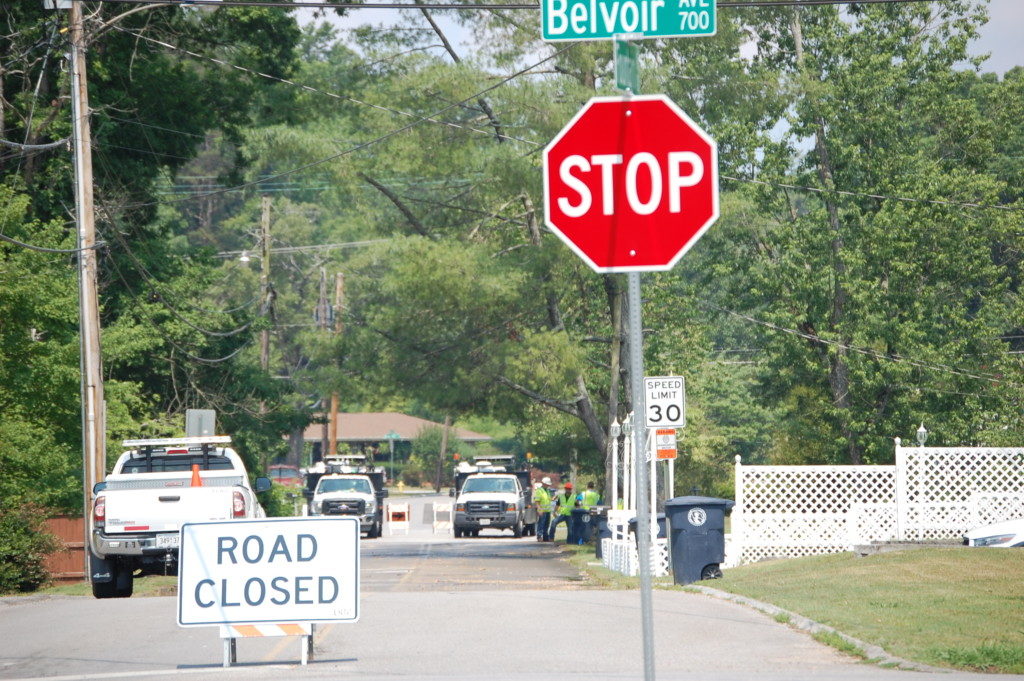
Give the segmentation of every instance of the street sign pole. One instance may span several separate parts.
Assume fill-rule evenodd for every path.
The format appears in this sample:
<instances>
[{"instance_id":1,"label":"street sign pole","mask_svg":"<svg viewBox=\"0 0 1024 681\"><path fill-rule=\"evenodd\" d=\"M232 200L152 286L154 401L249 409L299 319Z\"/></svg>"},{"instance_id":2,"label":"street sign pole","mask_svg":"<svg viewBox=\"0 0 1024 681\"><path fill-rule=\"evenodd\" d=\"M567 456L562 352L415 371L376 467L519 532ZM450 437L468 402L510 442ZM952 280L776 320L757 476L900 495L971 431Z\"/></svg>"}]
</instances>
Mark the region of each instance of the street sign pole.
<instances>
[{"instance_id":1,"label":"street sign pole","mask_svg":"<svg viewBox=\"0 0 1024 681\"><path fill-rule=\"evenodd\" d=\"M640 587L642 631L645 681L655 681L651 563L652 534L648 483L648 465L644 459L650 452L647 442L646 432L644 376L642 344L641 289L640 272L628 272L627 302L629 315L629 351L630 371L633 400L633 435L637 497L636 501L637 519L637 539Z\"/></svg>"}]
</instances>

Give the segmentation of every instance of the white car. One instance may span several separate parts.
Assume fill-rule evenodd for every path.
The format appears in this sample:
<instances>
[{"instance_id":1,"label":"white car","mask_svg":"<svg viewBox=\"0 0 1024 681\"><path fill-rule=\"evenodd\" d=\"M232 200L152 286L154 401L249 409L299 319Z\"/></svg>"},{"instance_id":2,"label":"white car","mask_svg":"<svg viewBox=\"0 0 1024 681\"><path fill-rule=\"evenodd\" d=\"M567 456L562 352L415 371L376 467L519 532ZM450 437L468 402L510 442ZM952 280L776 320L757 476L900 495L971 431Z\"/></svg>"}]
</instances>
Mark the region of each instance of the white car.
<instances>
[{"instance_id":1,"label":"white car","mask_svg":"<svg viewBox=\"0 0 1024 681\"><path fill-rule=\"evenodd\" d=\"M968 546L1009 548L1014 547L1024 547L1024 518L1005 521L973 529L963 535L963 543Z\"/></svg>"}]
</instances>

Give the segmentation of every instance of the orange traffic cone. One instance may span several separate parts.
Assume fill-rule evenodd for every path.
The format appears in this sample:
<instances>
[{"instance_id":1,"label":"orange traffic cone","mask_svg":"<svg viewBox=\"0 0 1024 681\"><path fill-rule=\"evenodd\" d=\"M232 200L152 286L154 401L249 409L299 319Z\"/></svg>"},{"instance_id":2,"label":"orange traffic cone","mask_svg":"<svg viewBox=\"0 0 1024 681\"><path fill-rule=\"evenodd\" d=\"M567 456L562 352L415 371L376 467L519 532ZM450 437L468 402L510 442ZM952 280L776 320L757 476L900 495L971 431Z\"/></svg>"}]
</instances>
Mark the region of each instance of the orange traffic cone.
<instances>
[{"instance_id":1,"label":"orange traffic cone","mask_svg":"<svg viewBox=\"0 0 1024 681\"><path fill-rule=\"evenodd\" d=\"M192 464L192 472L191 487L198 487L203 485L201 476L200 475L200 469L199 464Z\"/></svg>"}]
</instances>

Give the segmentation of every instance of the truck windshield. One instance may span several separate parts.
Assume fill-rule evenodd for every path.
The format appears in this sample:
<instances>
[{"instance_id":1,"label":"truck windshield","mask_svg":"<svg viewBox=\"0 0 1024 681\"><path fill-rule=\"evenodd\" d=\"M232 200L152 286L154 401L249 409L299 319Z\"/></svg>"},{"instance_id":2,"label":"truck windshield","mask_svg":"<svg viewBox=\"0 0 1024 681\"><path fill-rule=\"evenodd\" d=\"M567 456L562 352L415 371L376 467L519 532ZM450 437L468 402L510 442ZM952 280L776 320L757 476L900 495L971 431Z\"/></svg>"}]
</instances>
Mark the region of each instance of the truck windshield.
<instances>
[{"instance_id":1,"label":"truck windshield","mask_svg":"<svg viewBox=\"0 0 1024 681\"><path fill-rule=\"evenodd\" d=\"M516 491L514 480L509 478L485 477L479 478L471 478L467 480L463 488L463 492L508 493L515 493Z\"/></svg>"},{"instance_id":2,"label":"truck windshield","mask_svg":"<svg viewBox=\"0 0 1024 681\"><path fill-rule=\"evenodd\" d=\"M226 457L212 454L205 458L200 454L162 455L157 454L147 457L141 456L127 460L122 467L122 473L174 472L190 472L193 464L198 464L201 470L233 470L232 462Z\"/></svg>"},{"instance_id":3,"label":"truck windshield","mask_svg":"<svg viewBox=\"0 0 1024 681\"><path fill-rule=\"evenodd\" d=\"M356 478L351 479L341 478L326 478L319 481L318 493L337 492L354 492L368 494L372 494L372 489L368 480Z\"/></svg>"}]
</instances>

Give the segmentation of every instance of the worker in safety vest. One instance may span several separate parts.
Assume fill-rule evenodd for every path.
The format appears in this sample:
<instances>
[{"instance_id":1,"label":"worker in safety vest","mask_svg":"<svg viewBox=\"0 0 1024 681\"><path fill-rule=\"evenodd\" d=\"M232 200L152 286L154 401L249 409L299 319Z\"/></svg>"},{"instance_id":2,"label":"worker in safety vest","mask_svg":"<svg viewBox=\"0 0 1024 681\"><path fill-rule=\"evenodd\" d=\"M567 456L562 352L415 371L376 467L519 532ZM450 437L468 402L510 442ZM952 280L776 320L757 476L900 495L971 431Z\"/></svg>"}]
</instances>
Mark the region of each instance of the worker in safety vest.
<instances>
[{"instance_id":1,"label":"worker in safety vest","mask_svg":"<svg viewBox=\"0 0 1024 681\"><path fill-rule=\"evenodd\" d=\"M533 501L536 507L538 516L536 536L538 541L546 541L548 529L551 519L552 491L550 487L551 481L549 477L544 477L541 482L535 483L535 487Z\"/></svg>"},{"instance_id":2,"label":"worker in safety vest","mask_svg":"<svg viewBox=\"0 0 1024 681\"><path fill-rule=\"evenodd\" d=\"M547 541L552 541L558 525L563 522L566 522L567 533L571 534L571 515L572 509L576 507L578 499L575 493L571 482L566 482L562 493L555 496L555 508L554 515L547 536Z\"/></svg>"},{"instance_id":3,"label":"worker in safety vest","mask_svg":"<svg viewBox=\"0 0 1024 681\"><path fill-rule=\"evenodd\" d=\"M595 488L595 482L589 482L586 489L581 496L581 507L585 509L590 509L597 505L600 501L600 493Z\"/></svg>"}]
</instances>

